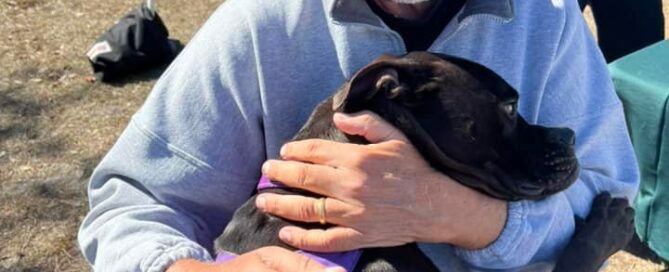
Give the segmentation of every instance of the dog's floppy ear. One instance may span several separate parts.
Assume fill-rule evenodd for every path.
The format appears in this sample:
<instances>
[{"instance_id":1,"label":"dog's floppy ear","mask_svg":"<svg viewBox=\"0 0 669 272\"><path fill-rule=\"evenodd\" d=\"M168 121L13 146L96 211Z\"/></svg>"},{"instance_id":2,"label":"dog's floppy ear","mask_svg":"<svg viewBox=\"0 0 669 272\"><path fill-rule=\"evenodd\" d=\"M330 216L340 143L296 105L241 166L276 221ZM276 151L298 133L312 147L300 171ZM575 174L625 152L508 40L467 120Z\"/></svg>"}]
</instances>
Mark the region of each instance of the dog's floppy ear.
<instances>
[{"instance_id":1,"label":"dog's floppy ear","mask_svg":"<svg viewBox=\"0 0 669 272\"><path fill-rule=\"evenodd\" d=\"M393 89L399 85L398 73L397 69L399 59L390 55L383 55L378 58L355 74L345 85L345 86L336 93L333 98L333 110L337 111L341 111L351 104L364 102L372 98L381 90L386 90Z\"/></svg>"}]
</instances>

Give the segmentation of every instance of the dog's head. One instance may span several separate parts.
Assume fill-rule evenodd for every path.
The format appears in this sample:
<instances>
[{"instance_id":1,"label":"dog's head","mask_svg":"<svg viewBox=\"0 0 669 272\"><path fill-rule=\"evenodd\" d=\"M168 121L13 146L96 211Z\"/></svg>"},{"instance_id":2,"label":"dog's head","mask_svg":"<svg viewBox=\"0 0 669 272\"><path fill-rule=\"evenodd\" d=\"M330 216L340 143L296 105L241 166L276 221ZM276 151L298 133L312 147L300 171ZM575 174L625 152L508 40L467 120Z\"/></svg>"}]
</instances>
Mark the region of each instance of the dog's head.
<instances>
[{"instance_id":1,"label":"dog's head","mask_svg":"<svg viewBox=\"0 0 669 272\"><path fill-rule=\"evenodd\" d=\"M517 113L518 93L495 73L481 65L462 59L422 52L415 52L402 57L382 56L358 72L333 98L334 111L353 112L365 109L374 111L404 132L413 144L432 166L467 186L477 189L494 197L507 200L538 199L566 189L574 182L578 174L578 165L573 148L575 139L574 134L570 129L543 127L529 124Z\"/></svg>"}]
</instances>

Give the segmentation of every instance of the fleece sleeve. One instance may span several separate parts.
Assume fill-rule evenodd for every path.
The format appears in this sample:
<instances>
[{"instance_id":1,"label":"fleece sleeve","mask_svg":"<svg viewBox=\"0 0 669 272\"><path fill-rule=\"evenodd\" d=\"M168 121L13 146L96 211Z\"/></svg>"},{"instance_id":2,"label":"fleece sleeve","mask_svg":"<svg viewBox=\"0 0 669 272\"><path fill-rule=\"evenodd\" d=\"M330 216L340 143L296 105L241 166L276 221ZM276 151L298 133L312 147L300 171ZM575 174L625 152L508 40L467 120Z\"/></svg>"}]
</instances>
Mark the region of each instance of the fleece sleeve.
<instances>
[{"instance_id":1,"label":"fleece sleeve","mask_svg":"<svg viewBox=\"0 0 669 272\"><path fill-rule=\"evenodd\" d=\"M625 197L632 201L638 189L639 176L633 151L626 127L622 106L616 95L605 63L576 5L569 4L563 32L544 87L542 99L538 101L539 111L538 122L543 125L572 128L576 134L576 151L581 170L578 180L568 190L539 201L522 201L509 203L508 216L505 228L494 243L481 250L456 249L456 254L472 266L488 269L511 269L526 266L533 263L550 263L555 261L574 231L574 215L584 218L588 215L592 201L597 194L606 191L611 192L614 196Z\"/></svg>"},{"instance_id":2,"label":"fleece sleeve","mask_svg":"<svg viewBox=\"0 0 669 272\"><path fill-rule=\"evenodd\" d=\"M163 271L176 260L190 258L206 261L211 260L211 241L220 233L232 214L252 193L259 174L257 170L265 159L262 126L262 117L252 41L242 11L234 6L241 1L227 1L214 14L159 80L142 107L136 114L117 142L94 171L88 189L90 209L81 226L78 238L84 256L96 271Z\"/></svg>"}]
</instances>

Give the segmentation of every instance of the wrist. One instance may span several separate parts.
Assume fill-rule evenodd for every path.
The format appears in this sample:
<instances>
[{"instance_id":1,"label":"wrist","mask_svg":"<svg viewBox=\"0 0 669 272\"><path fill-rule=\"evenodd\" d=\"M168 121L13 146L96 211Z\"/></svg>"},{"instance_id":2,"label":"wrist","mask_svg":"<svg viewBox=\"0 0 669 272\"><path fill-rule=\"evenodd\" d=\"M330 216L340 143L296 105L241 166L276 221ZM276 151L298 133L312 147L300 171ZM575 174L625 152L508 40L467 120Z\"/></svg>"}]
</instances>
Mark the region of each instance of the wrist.
<instances>
[{"instance_id":1,"label":"wrist","mask_svg":"<svg viewBox=\"0 0 669 272\"><path fill-rule=\"evenodd\" d=\"M419 220L417 242L442 243L448 243L466 249L479 249L484 248L493 243L503 231L506 221L508 210L506 201L495 199L459 183L449 177L439 174L438 177L432 179L425 190L427 197L423 198L426 202L418 205L427 208L421 213L422 220Z\"/></svg>"},{"instance_id":2,"label":"wrist","mask_svg":"<svg viewBox=\"0 0 669 272\"><path fill-rule=\"evenodd\" d=\"M462 217L462 223L461 228L457 231L458 235L453 237L449 243L461 248L471 250L476 250L486 248L495 242L501 234L505 227L508 214L508 202L490 197L479 192L475 191L480 197L474 206L469 207L468 211L471 215Z\"/></svg>"}]
</instances>

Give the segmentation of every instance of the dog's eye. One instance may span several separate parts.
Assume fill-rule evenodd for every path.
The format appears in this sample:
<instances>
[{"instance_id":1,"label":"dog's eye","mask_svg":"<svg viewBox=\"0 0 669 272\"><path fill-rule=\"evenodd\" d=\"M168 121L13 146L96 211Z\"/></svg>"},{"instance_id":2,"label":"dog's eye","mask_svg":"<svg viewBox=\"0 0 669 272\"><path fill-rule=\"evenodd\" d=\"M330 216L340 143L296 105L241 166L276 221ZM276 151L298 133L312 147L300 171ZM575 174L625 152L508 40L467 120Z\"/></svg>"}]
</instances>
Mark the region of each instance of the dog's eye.
<instances>
[{"instance_id":1,"label":"dog's eye","mask_svg":"<svg viewBox=\"0 0 669 272\"><path fill-rule=\"evenodd\" d=\"M515 104L511 104L511 103L509 104L505 104L503 107L504 112L508 115L508 116L513 117L516 115L516 108Z\"/></svg>"}]
</instances>

